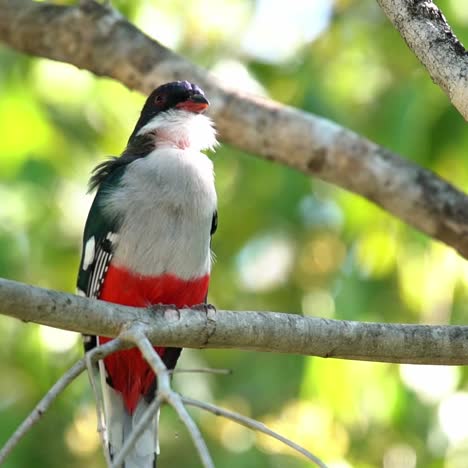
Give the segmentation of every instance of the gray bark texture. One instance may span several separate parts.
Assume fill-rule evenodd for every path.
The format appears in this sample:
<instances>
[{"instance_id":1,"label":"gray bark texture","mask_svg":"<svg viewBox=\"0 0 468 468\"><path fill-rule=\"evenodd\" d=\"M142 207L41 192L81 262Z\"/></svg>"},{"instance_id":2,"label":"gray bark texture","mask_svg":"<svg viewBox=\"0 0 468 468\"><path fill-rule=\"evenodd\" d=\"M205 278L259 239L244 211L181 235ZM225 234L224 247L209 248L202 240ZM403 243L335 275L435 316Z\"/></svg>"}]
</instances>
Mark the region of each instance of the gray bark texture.
<instances>
[{"instance_id":1,"label":"gray bark texture","mask_svg":"<svg viewBox=\"0 0 468 468\"><path fill-rule=\"evenodd\" d=\"M181 346L195 348L228 348L382 362L461 365L468 363L468 326L439 326L367 323L333 320L274 312L228 311L209 309L205 311L186 309L177 310L169 308L157 310L133 308L35 287L0 278L0 313L18 319L89 334L115 336L137 324L143 324L146 336L154 343L164 346Z\"/></svg>"},{"instance_id":2,"label":"gray bark texture","mask_svg":"<svg viewBox=\"0 0 468 468\"><path fill-rule=\"evenodd\" d=\"M226 88L208 73L150 39L111 8L90 0L83 0L79 6L65 6L34 2L29 0L0 0L0 40L19 51L70 63L99 75L114 78L129 87L147 94L155 87L164 82L186 78L204 88L211 102L211 115L215 121L222 141L266 159L292 167L306 174L312 175L363 196L424 233L453 247L464 257L468 259L468 197L463 193L433 173L410 162L347 129L320 117L268 100L245 94ZM417 20L416 16L412 24L423 25L434 44L447 43L446 47L459 56L460 65L463 57L452 34L446 34L442 39L433 23L441 24L439 19ZM463 101L465 73L461 67L459 77L449 95ZM413 11L419 11L426 2L414 2ZM440 69L448 68L447 62L441 62Z\"/></svg>"},{"instance_id":3,"label":"gray bark texture","mask_svg":"<svg viewBox=\"0 0 468 468\"><path fill-rule=\"evenodd\" d=\"M394 26L400 33L410 48L426 68L435 83L440 86L463 117L468 121L468 53L451 29L444 16L437 6L431 0L376 0Z\"/></svg>"}]
</instances>

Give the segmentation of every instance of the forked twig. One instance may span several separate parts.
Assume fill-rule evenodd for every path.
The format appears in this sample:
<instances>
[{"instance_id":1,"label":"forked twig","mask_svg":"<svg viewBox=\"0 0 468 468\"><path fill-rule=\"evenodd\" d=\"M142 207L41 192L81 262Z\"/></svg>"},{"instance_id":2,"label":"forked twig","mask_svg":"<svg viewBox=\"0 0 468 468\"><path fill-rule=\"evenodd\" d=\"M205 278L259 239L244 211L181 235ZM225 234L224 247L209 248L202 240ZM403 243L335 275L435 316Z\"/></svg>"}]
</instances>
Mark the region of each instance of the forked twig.
<instances>
[{"instance_id":1,"label":"forked twig","mask_svg":"<svg viewBox=\"0 0 468 468\"><path fill-rule=\"evenodd\" d=\"M151 343L144 333L141 326L134 325L123 332L120 337L137 345L150 366L158 377L158 386L157 395L161 402L166 402L174 408L182 422L184 423L191 436L195 446L199 454L204 468L214 468L214 464L211 457L206 444L201 434L199 429L187 411L182 402L180 395L173 390L170 381L170 374L162 360L156 352ZM144 412L148 414L151 406Z\"/></svg>"},{"instance_id":2,"label":"forked twig","mask_svg":"<svg viewBox=\"0 0 468 468\"><path fill-rule=\"evenodd\" d=\"M302 447L268 428L262 423L247 417L211 404L181 396L172 389L170 379L171 371L168 370L139 325L133 325L121 334L121 338L136 344L151 367L158 377L157 399L147 408L142 419L120 452L113 467L118 467L123 461L143 429L149 422L162 402L167 402L174 408L178 415L189 431L205 468L215 468L203 438L198 428L187 411L185 405L194 406L234 421L249 428L266 434L278 440L303 455L321 468L327 468L325 464L316 456ZM195 371L210 372L215 369L195 369ZM223 369L220 373L227 373ZM183 370L188 372L191 370Z\"/></svg>"},{"instance_id":3,"label":"forked twig","mask_svg":"<svg viewBox=\"0 0 468 468\"><path fill-rule=\"evenodd\" d=\"M202 409L218 416L222 416L249 428L263 433L282 442L286 445L302 454L321 468L327 468L325 464L317 457L307 450L290 440L273 431L260 422L250 418L217 406L215 405L181 396L182 403Z\"/></svg>"},{"instance_id":4,"label":"forked twig","mask_svg":"<svg viewBox=\"0 0 468 468\"><path fill-rule=\"evenodd\" d=\"M290 440L269 429L263 424L250 418L208 403L181 396L172 389L170 378L172 371L168 370L162 360L145 334L141 325L137 324L131 326L122 332L119 337L101 346L95 348L71 367L53 386L13 434L0 451L0 464L4 461L10 452L41 417L61 392L88 366L91 384L96 398L96 405L98 417L98 430L102 439L107 467L117 468L121 465L144 429L149 423L163 402L167 402L176 412L187 428L198 452L204 468L214 468L214 464L199 429L186 409L185 405L193 406L234 421L240 424L268 435L282 442L302 454L321 468L326 468L325 464L318 458L307 450ZM95 368L95 363L99 360L125 346L125 342L130 342L138 346L142 354L158 377L158 388L156 398L147 409L118 454L112 464L107 448L102 398L97 384ZM203 372L228 374L232 372L224 369L182 369L178 372Z\"/></svg>"},{"instance_id":5,"label":"forked twig","mask_svg":"<svg viewBox=\"0 0 468 468\"><path fill-rule=\"evenodd\" d=\"M97 416L98 431L101 441L105 461L108 468L111 468L112 464L108 447L104 410L104 406L102 392L98 387L99 373L96 365L101 358L105 357L102 352L104 348L106 355L116 351L123 346L123 342L119 337L102 346L98 346L94 348L85 355L86 364L88 371L88 376L95 399L95 403Z\"/></svg>"}]
</instances>

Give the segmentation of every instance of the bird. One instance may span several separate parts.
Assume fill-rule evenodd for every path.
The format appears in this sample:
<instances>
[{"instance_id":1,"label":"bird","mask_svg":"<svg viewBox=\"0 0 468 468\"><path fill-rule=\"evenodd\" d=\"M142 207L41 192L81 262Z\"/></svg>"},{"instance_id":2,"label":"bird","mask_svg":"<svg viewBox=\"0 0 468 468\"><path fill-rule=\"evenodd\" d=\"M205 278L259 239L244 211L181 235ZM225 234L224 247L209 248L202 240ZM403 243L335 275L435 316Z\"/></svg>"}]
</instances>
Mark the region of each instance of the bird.
<instances>
[{"instance_id":1,"label":"bird","mask_svg":"<svg viewBox=\"0 0 468 468\"><path fill-rule=\"evenodd\" d=\"M211 238L217 227L217 196L215 188L213 162L201 151L214 149L217 144L216 133L212 120L204 114L210 103L201 88L187 81L175 81L158 86L147 98L135 127L122 154L104 161L94 169L89 184L90 191L97 190L84 227L82 251L77 284L77 294L127 306L142 307L166 304L180 308L206 304L212 263ZM157 378L136 347L115 352L98 363L103 396L107 444L111 460L117 454L146 409L155 397ZM159 447L156 436L159 414L147 427L126 458L122 468L155 468ZM180 348L154 346L168 369L174 369L181 352ZM84 336L85 352L109 341L109 337Z\"/></svg>"}]
</instances>

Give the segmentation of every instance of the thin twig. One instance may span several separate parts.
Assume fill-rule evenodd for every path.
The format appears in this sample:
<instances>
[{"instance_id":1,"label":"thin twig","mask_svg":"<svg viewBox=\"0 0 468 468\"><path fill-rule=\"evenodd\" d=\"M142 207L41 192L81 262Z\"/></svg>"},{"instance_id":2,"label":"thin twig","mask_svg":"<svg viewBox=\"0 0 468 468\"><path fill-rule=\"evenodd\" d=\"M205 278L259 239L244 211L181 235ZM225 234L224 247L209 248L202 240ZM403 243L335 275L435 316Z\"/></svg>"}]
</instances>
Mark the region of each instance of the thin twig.
<instances>
[{"instance_id":1,"label":"thin twig","mask_svg":"<svg viewBox=\"0 0 468 468\"><path fill-rule=\"evenodd\" d=\"M61 392L77 377L86 369L86 358L84 357L78 361L66 372L60 378L51 388L22 423L4 445L0 452L0 464L4 462L6 458L12 450L48 409ZM96 348L94 359L101 359L119 348L123 344L121 340L114 340Z\"/></svg>"},{"instance_id":2,"label":"thin twig","mask_svg":"<svg viewBox=\"0 0 468 468\"><path fill-rule=\"evenodd\" d=\"M195 406L218 415L223 416L247 427L264 433L280 441L302 454L321 468L327 467L320 459L304 448L268 428L263 424L252 419L216 406L181 396L172 390L170 379L170 373L146 336L140 326L132 326L121 334L121 338L132 342L136 344L151 367L158 377L157 399L147 409L142 419L134 430L117 457L112 468L117 468L123 461L131 448L163 400L168 402L175 410L189 431L205 468L215 468L205 443L198 428L187 411L185 404ZM203 371L208 369L197 369Z\"/></svg>"},{"instance_id":3,"label":"thin twig","mask_svg":"<svg viewBox=\"0 0 468 468\"><path fill-rule=\"evenodd\" d=\"M157 396L174 408L182 422L184 423L191 436L195 446L198 452L204 468L214 468L214 464L211 457L206 444L197 426L187 411L183 404L180 396L172 389L170 381L170 375L165 365L160 357L156 352L140 326L133 326L125 332L121 334L121 337L136 344L140 350L150 366L158 377L158 385Z\"/></svg>"},{"instance_id":4,"label":"thin twig","mask_svg":"<svg viewBox=\"0 0 468 468\"><path fill-rule=\"evenodd\" d=\"M222 408L215 405L203 402L182 396L181 399L184 404L200 408L218 416L222 416L238 423L251 429L254 429L280 441L286 445L302 454L321 468L327 468L325 464L317 457L307 450L290 440L266 427L263 423L239 414Z\"/></svg>"},{"instance_id":5,"label":"thin twig","mask_svg":"<svg viewBox=\"0 0 468 468\"><path fill-rule=\"evenodd\" d=\"M106 354L109 350L109 354L118 350L122 346L123 342L118 337L102 346L95 347L90 351L85 356L89 379L94 396L97 416L97 428L101 441L105 461L108 468L111 468L112 464L108 447L107 433L106 429L102 391L100 385L97 384L98 374L96 367L97 363L102 357L102 349L106 346Z\"/></svg>"},{"instance_id":6,"label":"thin twig","mask_svg":"<svg viewBox=\"0 0 468 468\"><path fill-rule=\"evenodd\" d=\"M78 361L64 374L60 378L52 387L40 401L33 410L12 435L0 451L0 464L4 462L6 458L11 451L48 409L52 403L63 390L77 377L84 371L86 367L84 357Z\"/></svg>"},{"instance_id":7,"label":"thin twig","mask_svg":"<svg viewBox=\"0 0 468 468\"><path fill-rule=\"evenodd\" d=\"M106 433L106 428L104 410L103 398L101 389L97 382L99 378L99 370L96 366L96 362L92 362L92 352L87 353L85 357L88 371L88 377L93 392L95 403L97 419L97 431L99 434L106 464L108 468L112 465L108 448L108 443Z\"/></svg>"},{"instance_id":8,"label":"thin twig","mask_svg":"<svg viewBox=\"0 0 468 468\"><path fill-rule=\"evenodd\" d=\"M173 406L179 417L184 423L188 430L199 454L203 465L206 468L214 468L214 463L212 459L202 435L198 427L188 412L183 403L180 395L174 392L169 395L168 401L171 406Z\"/></svg>"},{"instance_id":9,"label":"thin twig","mask_svg":"<svg viewBox=\"0 0 468 468\"><path fill-rule=\"evenodd\" d=\"M143 431L150 422L160 407L162 402L162 398L158 396L153 401L148 407L139 421L132 431L129 438L125 440L124 444L113 461L112 468L119 468L124 462L126 457L140 436Z\"/></svg>"}]
</instances>

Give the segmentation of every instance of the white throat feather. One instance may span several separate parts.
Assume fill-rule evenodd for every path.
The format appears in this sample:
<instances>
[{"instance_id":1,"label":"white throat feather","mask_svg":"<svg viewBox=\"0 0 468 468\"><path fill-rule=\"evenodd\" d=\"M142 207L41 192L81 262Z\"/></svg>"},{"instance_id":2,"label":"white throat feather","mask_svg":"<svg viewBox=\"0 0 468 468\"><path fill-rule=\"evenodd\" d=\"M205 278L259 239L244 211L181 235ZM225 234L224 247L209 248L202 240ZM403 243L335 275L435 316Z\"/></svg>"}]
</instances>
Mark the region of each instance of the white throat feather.
<instances>
[{"instance_id":1,"label":"white throat feather","mask_svg":"<svg viewBox=\"0 0 468 468\"><path fill-rule=\"evenodd\" d=\"M208 149L213 150L217 144L216 135L212 120L204 115L182 110L168 110L158 115L152 119L138 131L137 135L141 135L150 133L154 134L157 147L170 147L184 149L191 149L197 151Z\"/></svg>"}]
</instances>

